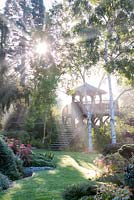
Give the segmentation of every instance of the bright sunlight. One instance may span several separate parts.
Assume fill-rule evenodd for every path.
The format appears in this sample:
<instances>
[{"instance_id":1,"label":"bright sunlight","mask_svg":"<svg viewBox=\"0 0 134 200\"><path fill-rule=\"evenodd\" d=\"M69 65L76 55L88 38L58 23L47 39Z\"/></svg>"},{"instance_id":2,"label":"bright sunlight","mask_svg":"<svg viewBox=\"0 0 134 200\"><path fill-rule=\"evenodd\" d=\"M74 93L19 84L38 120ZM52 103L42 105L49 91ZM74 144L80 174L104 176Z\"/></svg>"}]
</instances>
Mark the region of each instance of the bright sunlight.
<instances>
[{"instance_id":1,"label":"bright sunlight","mask_svg":"<svg viewBox=\"0 0 134 200\"><path fill-rule=\"evenodd\" d=\"M46 42L42 42L41 44L41 42L37 44L36 47L36 53L40 54L38 55L42 55L46 54L47 50L48 52L48 44Z\"/></svg>"}]
</instances>

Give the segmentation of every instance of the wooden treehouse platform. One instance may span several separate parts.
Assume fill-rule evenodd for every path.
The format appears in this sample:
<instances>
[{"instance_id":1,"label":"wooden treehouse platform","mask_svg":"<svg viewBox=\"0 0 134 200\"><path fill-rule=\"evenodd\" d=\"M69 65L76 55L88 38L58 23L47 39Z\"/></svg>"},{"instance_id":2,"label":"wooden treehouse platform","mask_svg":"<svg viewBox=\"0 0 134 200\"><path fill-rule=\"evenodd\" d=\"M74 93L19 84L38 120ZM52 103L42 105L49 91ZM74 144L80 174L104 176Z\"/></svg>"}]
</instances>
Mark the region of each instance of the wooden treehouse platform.
<instances>
[{"instance_id":1,"label":"wooden treehouse platform","mask_svg":"<svg viewBox=\"0 0 134 200\"><path fill-rule=\"evenodd\" d=\"M94 118L99 118L99 119L101 122L105 120L102 119L107 117L107 120L110 116L110 104L109 100L104 100L103 97L106 93L105 91L94 87L86 83L86 84L79 87L75 89L73 94L72 97L72 103L65 106L62 111L62 117L63 123L75 123L76 119L79 121L79 122L84 120L87 116L86 107L88 107L88 109L92 116L95 121L97 120ZM119 114L119 110L118 101L114 101L114 107L115 115L118 116ZM85 93L86 95L86 97L85 98ZM85 100L87 98L86 102Z\"/></svg>"}]
</instances>

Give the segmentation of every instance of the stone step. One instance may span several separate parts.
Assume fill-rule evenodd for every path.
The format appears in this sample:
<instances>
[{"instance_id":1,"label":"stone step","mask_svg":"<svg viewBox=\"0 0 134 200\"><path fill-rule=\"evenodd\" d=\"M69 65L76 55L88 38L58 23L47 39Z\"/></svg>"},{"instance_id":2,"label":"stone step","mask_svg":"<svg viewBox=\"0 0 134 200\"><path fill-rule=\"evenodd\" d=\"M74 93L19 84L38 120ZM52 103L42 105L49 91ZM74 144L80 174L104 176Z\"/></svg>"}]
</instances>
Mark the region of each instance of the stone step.
<instances>
[{"instance_id":1,"label":"stone step","mask_svg":"<svg viewBox=\"0 0 134 200\"><path fill-rule=\"evenodd\" d=\"M70 124L66 124L64 125L63 126L62 121L60 121L60 126L59 133L60 133L56 142L51 144L50 146L52 150L61 150L67 148L70 143L72 140L74 136L73 131L73 129L71 125Z\"/></svg>"}]
</instances>

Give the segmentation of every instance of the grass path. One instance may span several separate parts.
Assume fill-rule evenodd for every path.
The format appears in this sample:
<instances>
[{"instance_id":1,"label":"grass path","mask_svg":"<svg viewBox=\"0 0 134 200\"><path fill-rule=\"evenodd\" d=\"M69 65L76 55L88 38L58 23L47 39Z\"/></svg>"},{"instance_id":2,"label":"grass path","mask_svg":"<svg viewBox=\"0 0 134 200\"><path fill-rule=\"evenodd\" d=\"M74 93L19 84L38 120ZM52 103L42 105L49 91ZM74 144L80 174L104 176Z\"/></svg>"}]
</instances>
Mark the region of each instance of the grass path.
<instances>
[{"instance_id":1,"label":"grass path","mask_svg":"<svg viewBox=\"0 0 134 200\"><path fill-rule=\"evenodd\" d=\"M83 182L95 176L100 172L99 169L94 166L93 161L97 155L97 154L74 153L72 152L54 152L55 158L57 165L56 169L47 171L43 171L36 173L31 177L20 180L15 182L13 187L6 191L0 193L0 200L62 200L61 195L62 191L69 185L71 185L77 183ZM43 153L45 151L41 150L43 151L38 151Z\"/></svg>"}]
</instances>

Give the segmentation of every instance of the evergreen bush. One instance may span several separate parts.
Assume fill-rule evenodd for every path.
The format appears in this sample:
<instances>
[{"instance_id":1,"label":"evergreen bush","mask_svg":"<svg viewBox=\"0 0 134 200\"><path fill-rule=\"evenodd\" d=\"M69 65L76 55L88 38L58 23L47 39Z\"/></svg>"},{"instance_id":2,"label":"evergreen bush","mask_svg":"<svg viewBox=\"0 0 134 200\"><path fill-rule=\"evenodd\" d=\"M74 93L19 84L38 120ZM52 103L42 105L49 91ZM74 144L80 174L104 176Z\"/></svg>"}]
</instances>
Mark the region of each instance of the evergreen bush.
<instances>
[{"instance_id":1,"label":"evergreen bush","mask_svg":"<svg viewBox=\"0 0 134 200\"><path fill-rule=\"evenodd\" d=\"M8 189L10 185L10 181L7 176L6 176L1 173L0 174L0 191L3 190L4 190Z\"/></svg>"},{"instance_id":2,"label":"evergreen bush","mask_svg":"<svg viewBox=\"0 0 134 200\"><path fill-rule=\"evenodd\" d=\"M1 140L0 138L0 172L5 175L9 177L12 181L13 180L19 179L21 174L20 173L17 167L16 160L16 158L13 152L7 145L2 138Z\"/></svg>"},{"instance_id":3,"label":"evergreen bush","mask_svg":"<svg viewBox=\"0 0 134 200\"><path fill-rule=\"evenodd\" d=\"M125 178L125 185L129 186L130 188L134 188L134 164L129 164L127 168L126 167Z\"/></svg>"}]
</instances>

